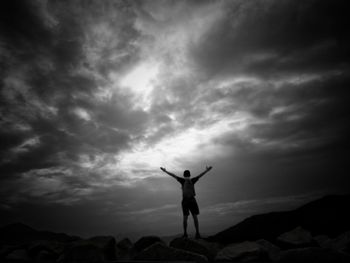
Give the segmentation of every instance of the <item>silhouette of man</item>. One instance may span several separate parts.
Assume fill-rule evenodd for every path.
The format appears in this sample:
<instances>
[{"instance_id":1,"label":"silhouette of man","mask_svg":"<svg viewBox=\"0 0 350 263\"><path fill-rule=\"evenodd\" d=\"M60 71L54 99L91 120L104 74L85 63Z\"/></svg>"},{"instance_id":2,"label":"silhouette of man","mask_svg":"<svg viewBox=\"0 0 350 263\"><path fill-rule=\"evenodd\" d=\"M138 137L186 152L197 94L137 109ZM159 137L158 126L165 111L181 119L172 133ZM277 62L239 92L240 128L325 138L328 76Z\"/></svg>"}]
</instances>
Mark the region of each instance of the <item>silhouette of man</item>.
<instances>
[{"instance_id":1,"label":"silhouette of man","mask_svg":"<svg viewBox=\"0 0 350 263\"><path fill-rule=\"evenodd\" d=\"M191 179L191 175L189 170L184 170L184 177L179 177L172 173L168 172L165 168L161 167L160 168L162 171L175 178L181 184L182 188L182 193L183 197L182 201L183 221L183 225L184 233L183 237L188 237L187 232L187 222L190 211L191 212L194 222L196 230L196 234L195 238L197 239L201 238L199 231L199 227L198 218L199 210L197 202L195 198L196 192L195 194L194 184L205 174L213 168L207 166L205 171L195 177Z\"/></svg>"}]
</instances>

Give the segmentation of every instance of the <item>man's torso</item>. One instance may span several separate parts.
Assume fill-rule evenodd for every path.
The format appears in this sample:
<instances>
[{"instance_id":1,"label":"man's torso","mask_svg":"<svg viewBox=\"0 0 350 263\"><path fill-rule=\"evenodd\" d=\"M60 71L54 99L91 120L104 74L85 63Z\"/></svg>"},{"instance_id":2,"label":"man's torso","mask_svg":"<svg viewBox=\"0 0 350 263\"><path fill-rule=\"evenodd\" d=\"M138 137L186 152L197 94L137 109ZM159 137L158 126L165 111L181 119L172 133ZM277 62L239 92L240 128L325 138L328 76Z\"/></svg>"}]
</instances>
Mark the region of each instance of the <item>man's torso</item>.
<instances>
[{"instance_id":1,"label":"man's torso","mask_svg":"<svg viewBox=\"0 0 350 263\"><path fill-rule=\"evenodd\" d=\"M179 177L177 179L181 185L182 187L183 200L184 199L189 199L194 198L196 194L195 191L194 185L198 180L199 179L198 177L192 178L183 178Z\"/></svg>"}]
</instances>

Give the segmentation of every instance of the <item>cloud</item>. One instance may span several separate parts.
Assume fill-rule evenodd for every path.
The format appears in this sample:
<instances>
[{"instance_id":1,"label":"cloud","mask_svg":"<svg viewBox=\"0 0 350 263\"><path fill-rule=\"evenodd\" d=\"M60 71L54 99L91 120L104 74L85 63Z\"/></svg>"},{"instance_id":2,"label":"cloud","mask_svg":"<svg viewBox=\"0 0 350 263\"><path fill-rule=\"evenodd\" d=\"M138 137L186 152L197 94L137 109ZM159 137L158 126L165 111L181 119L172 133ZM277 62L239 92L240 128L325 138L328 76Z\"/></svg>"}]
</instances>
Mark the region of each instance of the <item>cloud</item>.
<instances>
[{"instance_id":1,"label":"cloud","mask_svg":"<svg viewBox=\"0 0 350 263\"><path fill-rule=\"evenodd\" d=\"M346 26L343 6L345 2L339 1L334 2L324 1L310 1L306 2L298 1L266 1L262 2L254 1L236 1L227 3L225 16L219 21L202 37L200 42L192 47L192 54L199 68L206 71L207 76L220 75L229 75L240 73L259 74L266 77L277 75L285 75L290 73L311 72L318 70L327 70L342 66L343 62L348 61L348 55L345 47L348 42L346 35Z\"/></svg>"}]
</instances>

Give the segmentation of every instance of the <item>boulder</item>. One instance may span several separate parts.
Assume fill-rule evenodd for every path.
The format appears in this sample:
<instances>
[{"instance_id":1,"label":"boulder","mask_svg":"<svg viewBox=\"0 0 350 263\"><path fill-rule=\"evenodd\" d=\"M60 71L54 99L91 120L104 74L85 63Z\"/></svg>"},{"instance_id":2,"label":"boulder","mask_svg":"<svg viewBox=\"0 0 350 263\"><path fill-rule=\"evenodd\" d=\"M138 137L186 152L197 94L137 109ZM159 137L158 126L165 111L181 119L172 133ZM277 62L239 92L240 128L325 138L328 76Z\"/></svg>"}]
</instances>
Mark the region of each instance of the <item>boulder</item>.
<instances>
[{"instance_id":1,"label":"boulder","mask_svg":"<svg viewBox=\"0 0 350 263\"><path fill-rule=\"evenodd\" d=\"M41 250L36 256L35 258L35 262L50 261L55 261L57 258L58 257L57 254L52 254L54 253L45 250Z\"/></svg>"},{"instance_id":2,"label":"boulder","mask_svg":"<svg viewBox=\"0 0 350 263\"><path fill-rule=\"evenodd\" d=\"M188 261L203 262L207 262L208 260L205 256L191 252L166 246L163 242L157 242L142 251L137 255L134 258L134 260L145 260L152 261L150 260L161 261Z\"/></svg>"},{"instance_id":3,"label":"boulder","mask_svg":"<svg viewBox=\"0 0 350 263\"><path fill-rule=\"evenodd\" d=\"M235 243L227 246L220 250L216 256L215 260L218 261L240 261L244 262L261 261L266 261L268 258L268 254L266 250L263 246L257 243L258 242L244 241L246 242L239 243Z\"/></svg>"},{"instance_id":4,"label":"boulder","mask_svg":"<svg viewBox=\"0 0 350 263\"><path fill-rule=\"evenodd\" d=\"M339 235L339 236L333 239L332 239L325 235L319 235L315 237L314 238L314 239L318 244L320 247L325 248L330 248L339 251L349 254L350 254L350 231Z\"/></svg>"},{"instance_id":5,"label":"boulder","mask_svg":"<svg viewBox=\"0 0 350 263\"><path fill-rule=\"evenodd\" d=\"M332 239L331 239L326 235L318 235L314 237L313 238L318 245L319 247L324 248L331 248L332 246Z\"/></svg>"},{"instance_id":6,"label":"boulder","mask_svg":"<svg viewBox=\"0 0 350 263\"><path fill-rule=\"evenodd\" d=\"M286 232L280 235L277 239L279 245L284 248L293 248L306 247L310 246L315 245L314 241L310 232L306 230L301 227L296 227L296 228L288 232Z\"/></svg>"},{"instance_id":7,"label":"boulder","mask_svg":"<svg viewBox=\"0 0 350 263\"><path fill-rule=\"evenodd\" d=\"M141 238L134 244L133 249L134 250L137 252L139 252L154 244L155 243L159 242L164 243L158 236L146 236Z\"/></svg>"},{"instance_id":8,"label":"boulder","mask_svg":"<svg viewBox=\"0 0 350 263\"><path fill-rule=\"evenodd\" d=\"M65 246L65 244L60 242L52 241L48 241L44 240L42 241L38 241L34 242L28 246L28 252L29 256L33 259L37 258L37 255L41 253L39 252L45 251L49 253L53 258L58 258L60 254L62 254L64 250Z\"/></svg>"},{"instance_id":9,"label":"boulder","mask_svg":"<svg viewBox=\"0 0 350 263\"><path fill-rule=\"evenodd\" d=\"M342 263L350 262L350 258L349 255L331 249L327 249L315 247L311 247L307 248L303 248L291 249L281 252L280 255L279 263L296 263L294 262L303 263L308 263L312 262L323 263L335 263L333 262Z\"/></svg>"},{"instance_id":10,"label":"boulder","mask_svg":"<svg viewBox=\"0 0 350 263\"><path fill-rule=\"evenodd\" d=\"M340 235L336 238L332 240L332 248L339 251L344 252L348 254L350 254L350 231L349 231Z\"/></svg>"},{"instance_id":11,"label":"boulder","mask_svg":"<svg viewBox=\"0 0 350 263\"><path fill-rule=\"evenodd\" d=\"M116 244L116 248L117 258L123 260L127 260L131 258L131 253L133 245L131 241L127 238L124 238Z\"/></svg>"},{"instance_id":12,"label":"boulder","mask_svg":"<svg viewBox=\"0 0 350 263\"><path fill-rule=\"evenodd\" d=\"M130 250L133 246L132 242L127 238L123 238L125 239L120 240L116 245L119 249L126 250Z\"/></svg>"},{"instance_id":13,"label":"boulder","mask_svg":"<svg viewBox=\"0 0 350 263\"><path fill-rule=\"evenodd\" d=\"M215 257L219 251L223 248L223 245L220 244L215 242L210 242L204 239L196 239L195 241L200 244L207 248L207 249L209 252L209 257L213 256L213 261L215 258Z\"/></svg>"},{"instance_id":14,"label":"boulder","mask_svg":"<svg viewBox=\"0 0 350 263\"><path fill-rule=\"evenodd\" d=\"M268 256L271 261L277 261L279 258L281 250L279 247L266 240L262 239L258 240L255 242L257 243L267 252Z\"/></svg>"},{"instance_id":15,"label":"boulder","mask_svg":"<svg viewBox=\"0 0 350 263\"><path fill-rule=\"evenodd\" d=\"M26 250L24 249L16 249L9 253L6 257L7 260L11 260L24 261L28 261L30 259Z\"/></svg>"},{"instance_id":16,"label":"boulder","mask_svg":"<svg viewBox=\"0 0 350 263\"><path fill-rule=\"evenodd\" d=\"M187 238L183 238L179 237L181 238L176 238L171 241L169 245L172 247L192 252L206 256L210 261L214 259L216 254L218 251L218 249L215 249L214 245L212 245L208 242L201 240L202 241Z\"/></svg>"},{"instance_id":17,"label":"boulder","mask_svg":"<svg viewBox=\"0 0 350 263\"><path fill-rule=\"evenodd\" d=\"M64 253L58 260L59 263L99 263L104 261L104 254L101 248L91 243L82 243L80 244L76 244L66 249Z\"/></svg>"},{"instance_id":18,"label":"boulder","mask_svg":"<svg viewBox=\"0 0 350 263\"><path fill-rule=\"evenodd\" d=\"M2 246L0 250L0 259L4 258L13 251L21 247L9 245L4 245L6 246Z\"/></svg>"},{"instance_id":19,"label":"boulder","mask_svg":"<svg viewBox=\"0 0 350 263\"><path fill-rule=\"evenodd\" d=\"M97 236L90 238L86 241L89 243L91 243L101 249L104 255L104 259L107 260L115 260L116 258L116 241L114 237L112 236Z\"/></svg>"}]
</instances>

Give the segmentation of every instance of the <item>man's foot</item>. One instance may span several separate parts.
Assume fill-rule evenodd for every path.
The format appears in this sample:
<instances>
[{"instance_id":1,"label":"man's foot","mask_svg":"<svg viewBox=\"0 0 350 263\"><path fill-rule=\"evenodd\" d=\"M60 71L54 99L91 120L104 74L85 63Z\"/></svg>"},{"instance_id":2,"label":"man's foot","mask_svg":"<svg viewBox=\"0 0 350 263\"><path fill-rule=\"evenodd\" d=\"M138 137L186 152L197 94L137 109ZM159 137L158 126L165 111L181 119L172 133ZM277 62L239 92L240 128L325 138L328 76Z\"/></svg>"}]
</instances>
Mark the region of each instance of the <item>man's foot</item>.
<instances>
[{"instance_id":1,"label":"man's foot","mask_svg":"<svg viewBox=\"0 0 350 263\"><path fill-rule=\"evenodd\" d=\"M198 233L196 233L195 238L196 239L201 239L201 235Z\"/></svg>"},{"instance_id":2,"label":"man's foot","mask_svg":"<svg viewBox=\"0 0 350 263\"><path fill-rule=\"evenodd\" d=\"M184 233L182 237L183 238L188 238L188 237L187 233Z\"/></svg>"}]
</instances>

